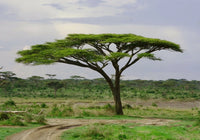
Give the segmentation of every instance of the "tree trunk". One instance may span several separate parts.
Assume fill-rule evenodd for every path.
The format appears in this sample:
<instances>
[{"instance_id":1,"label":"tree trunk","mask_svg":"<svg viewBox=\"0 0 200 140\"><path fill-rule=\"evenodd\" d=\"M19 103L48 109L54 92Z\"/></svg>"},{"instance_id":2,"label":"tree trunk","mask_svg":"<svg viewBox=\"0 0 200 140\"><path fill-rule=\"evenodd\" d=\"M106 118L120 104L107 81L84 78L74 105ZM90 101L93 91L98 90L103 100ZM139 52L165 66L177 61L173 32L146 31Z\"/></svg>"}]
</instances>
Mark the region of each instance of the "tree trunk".
<instances>
[{"instance_id":1,"label":"tree trunk","mask_svg":"<svg viewBox=\"0 0 200 140\"><path fill-rule=\"evenodd\" d=\"M104 72L101 68L98 72L104 77L108 84L110 88L111 89L115 104L115 113L118 115L123 115L122 105L121 101L120 92L120 74L118 69L117 68L115 76L115 80L114 84L113 82L105 72Z\"/></svg>"},{"instance_id":2,"label":"tree trunk","mask_svg":"<svg viewBox=\"0 0 200 140\"><path fill-rule=\"evenodd\" d=\"M117 91L113 94L116 94L114 95L115 107L115 111L117 115L123 115L122 105L121 100L120 93L121 92Z\"/></svg>"},{"instance_id":3,"label":"tree trunk","mask_svg":"<svg viewBox=\"0 0 200 140\"><path fill-rule=\"evenodd\" d=\"M123 115L123 111L122 106L120 92L120 74L116 74L115 77L115 87L113 91L115 93L113 93L115 104L115 111L117 115Z\"/></svg>"},{"instance_id":4,"label":"tree trunk","mask_svg":"<svg viewBox=\"0 0 200 140\"><path fill-rule=\"evenodd\" d=\"M54 89L54 98L56 98L56 95L57 89Z\"/></svg>"}]
</instances>

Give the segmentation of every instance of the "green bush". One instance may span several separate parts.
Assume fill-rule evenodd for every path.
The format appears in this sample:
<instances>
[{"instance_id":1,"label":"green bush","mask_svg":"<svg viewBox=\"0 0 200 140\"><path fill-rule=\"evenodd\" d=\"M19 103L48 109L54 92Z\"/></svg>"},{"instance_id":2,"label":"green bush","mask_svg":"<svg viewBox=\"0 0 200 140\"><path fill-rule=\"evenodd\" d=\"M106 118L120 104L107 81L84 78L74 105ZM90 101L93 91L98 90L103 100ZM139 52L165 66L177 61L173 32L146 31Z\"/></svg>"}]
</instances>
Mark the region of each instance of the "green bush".
<instances>
[{"instance_id":1,"label":"green bush","mask_svg":"<svg viewBox=\"0 0 200 140\"><path fill-rule=\"evenodd\" d=\"M13 125L24 126L24 123L22 122L20 117L16 115L12 116L9 120L10 124Z\"/></svg>"},{"instance_id":2,"label":"green bush","mask_svg":"<svg viewBox=\"0 0 200 140\"><path fill-rule=\"evenodd\" d=\"M41 106L41 108L47 108L47 105L44 103L42 103Z\"/></svg>"},{"instance_id":3,"label":"green bush","mask_svg":"<svg viewBox=\"0 0 200 140\"><path fill-rule=\"evenodd\" d=\"M45 115L37 115L39 116L35 116L35 121L39 124L46 124L46 120L44 116Z\"/></svg>"},{"instance_id":4,"label":"green bush","mask_svg":"<svg viewBox=\"0 0 200 140\"><path fill-rule=\"evenodd\" d=\"M8 120L9 118L8 114L3 112L1 112L0 114L0 118L1 122L3 120Z\"/></svg>"},{"instance_id":5,"label":"green bush","mask_svg":"<svg viewBox=\"0 0 200 140\"><path fill-rule=\"evenodd\" d=\"M67 106L68 107L64 107L61 113L61 116L64 117L69 116L73 116L74 111L73 110L72 108Z\"/></svg>"},{"instance_id":6,"label":"green bush","mask_svg":"<svg viewBox=\"0 0 200 140\"><path fill-rule=\"evenodd\" d=\"M112 106L112 105L108 103L108 104L105 105L101 108L108 110L109 111L113 111L114 110L114 106Z\"/></svg>"},{"instance_id":7,"label":"green bush","mask_svg":"<svg viewBox=\"0 0 200 140\"><path fill-rule=\"evenodd\" d=\"M13 100L9 100L7 101L2 105L7 106L16 106L16 104Z\"/></svg>"},{"instance_id":8,"label":"green bush","mask_svg":"<svg viewBox=\"0 0 200 140\"><path fill-rule=\"evenodd\" d=\"M25 122L29 123L32 122L33 118L32 115L27 113L27 114L24 115L24 118Z\"/></svg>"},{"instance_id":9,"label":"green bush","mask_svg":"<svg viewBox=\"0 0 200 140\"><path fill-rule=\"evenodd\" d=\"M198 112L197 123L197 125L200 125L200 109Z\"/></svg>"},{"instance_id":10,"label":"green bush","mask_svg":"<svg viewBox=\"0 0 200 140\"><path fill-rule=\"evenodd\" d=\"M62 116L62 112L61 111L57 105L58 104L54 104L51 110L48 114L49 116L54 117L61 117Z\"/></svg>"},{"instance_id":11,"label":"green bush","mask_svg":"<svg viewBox=\"0 0 200 140\"><path fill-rule=\"evenodd\" d=\"M102 130L101 131L98 127L99 124L98 123L96 127L96 125L88 126L90 127L86 130L88 131L85 131L84 136L87 137L92 137L92 138L97 140L104 139L105 139L105 137Z\"/></svg>"},{"instance_id":12,"label":"green bush","mask_svg":"<svg viewBox=\"0 0 200 140\"><path fill-rule=\"evenodd\" d=\"M158 107L158 106L154 101L152 104L153 107Z\"/></svg>"},{"instance_id":13,"label":"green bush","mask_svg":"<svg viewBox=\"0 0 200 140\"><path fill-rule=\"evenodd\" d=\"M122 140L127 139L127 136L124 134L119 134L118 136L119 140Z\"/></svg>"},{"instance_id":14,"label":"green bush","mask_svg":"<svg viewBox=\"0 0 200 140\"><path fill-rule=\"evenodd\" d=\"M123 107L123 109L132 109L132 106L128 104L125 104Z\"/></svg>"}]
</instances>

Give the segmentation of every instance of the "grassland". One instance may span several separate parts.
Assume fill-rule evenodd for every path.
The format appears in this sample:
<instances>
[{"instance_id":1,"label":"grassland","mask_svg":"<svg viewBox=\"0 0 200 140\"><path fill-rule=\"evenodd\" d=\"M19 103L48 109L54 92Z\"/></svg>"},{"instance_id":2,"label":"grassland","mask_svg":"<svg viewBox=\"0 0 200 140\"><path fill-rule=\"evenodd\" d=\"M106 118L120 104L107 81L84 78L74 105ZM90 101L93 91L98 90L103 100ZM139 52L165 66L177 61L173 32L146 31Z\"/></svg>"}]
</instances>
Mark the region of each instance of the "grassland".
<instances>
[{"instance_id":1,"label":"grassland","mask_svg":"<svg viewBox=\"0 0 200 140\"><path fill-rule=\"evenodd\" d=\"M177 120L178 122L167 125L160 126L154 125L142 125L137 123L117 124L95 124L71 129L65 132L62 137L64 139L132 139L130 138L144 139L199 139L200 127L197 123L200 119L199 110L199 104L198 100L189 100L185 101L181 100L168 100L154 99L144 100L140 99L124 100L123 105L125 116L115 116L114 109L112 100L93 100L67 99L59 98L55 99L51 98L12 98L16 105L6 105L4 104L11 99L5 98L0 98L0 110L12 110L23 111L27 112L22 115L18 114L17 116L24 125L20 127L8 127L8 125L13 125L5 122L9 120L0 120L0 133L1 138L3 138L14 133L33 127L39 124L36 120L28 120L31 122L26 122L26 113L36 116L45 116L46 119L51 118L62 118L68 119L72 118L77 119L108 119L106 120L121 119L130 120L138 118L141 119L152 119L156 118ZM95 135L89 133L91 132Z\"/></svg>"},{"instance_id":2,"label":"grassland","mask_svg":"<svg viewBox=\"0 0 200 140\"><path fill-rule=\"evenodd\" d=\"M181 122L175 123L167 125L160 126L152 125L143 125L135 123L121 124L96 124L80 127L74 128L69 130L64 133L63 132L62 138L63 140L67 139L74 140L80 140L78 139L85 140L95 140L93 139L100 140L125 140L123 139L130 140L152 140L150 139L159 140L180 140L191 139L195 140L200 139L200 134L199 136L200 131L200 127L197 127L193 122L189 121L183 121Z\"/></svg>"},{"instance_id":3,"label":"grassland","mask_svg":"<svg viewBox=\"0 0 200 140\"><path fill-rule=\"evenodd\" d=\"M7 136L20 132L24 130L29 129L40 126L41 125L35 124L30 124L26 126L21 127L23 126L14 126L16 127L10 126L0 126L0 140L4 140Z\"/></svg>"}]
</instances>

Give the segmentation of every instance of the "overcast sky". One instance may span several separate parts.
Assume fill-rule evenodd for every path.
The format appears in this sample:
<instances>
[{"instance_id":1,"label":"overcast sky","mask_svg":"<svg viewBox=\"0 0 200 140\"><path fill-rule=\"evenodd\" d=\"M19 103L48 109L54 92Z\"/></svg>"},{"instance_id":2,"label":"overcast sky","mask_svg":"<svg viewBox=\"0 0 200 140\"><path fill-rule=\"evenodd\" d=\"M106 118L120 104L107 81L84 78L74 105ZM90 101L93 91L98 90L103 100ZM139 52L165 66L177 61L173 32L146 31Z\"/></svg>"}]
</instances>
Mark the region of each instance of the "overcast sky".
<instances>
[{"instance_id":1,"label":"overcast sky","mask_svg":"<svg viewBox=\"0 0 200 140\"><path fill-rule=\"evenodd\" d=\"M165 80L170 78L194 80L200 80L200 7L200 0L115 0L32 0L0 0L0 66L4 66L3 71L12 71L16 73L18 77L26 78L35 75L37 75L45 77L45 74L56 74L58 78L68 78L73 75L79 75L88 78L97 78L101 77L99 74L86 68L81 68L74 66L62 64L56 64L48 66L27 66L15 62L16 52L32 45L53 41L56 39L63 39L70 33L91 33L95 34L102 33L131 33L141 35L146 37L159 38L174 42L180 45L184 52L182 53L163 51L156 54L164 60L162 61L153 61L145 59L128 69L123 74L125 79ZM108 69L109 74L113 74L112 69Z\"/></svg>"}]
</instances>

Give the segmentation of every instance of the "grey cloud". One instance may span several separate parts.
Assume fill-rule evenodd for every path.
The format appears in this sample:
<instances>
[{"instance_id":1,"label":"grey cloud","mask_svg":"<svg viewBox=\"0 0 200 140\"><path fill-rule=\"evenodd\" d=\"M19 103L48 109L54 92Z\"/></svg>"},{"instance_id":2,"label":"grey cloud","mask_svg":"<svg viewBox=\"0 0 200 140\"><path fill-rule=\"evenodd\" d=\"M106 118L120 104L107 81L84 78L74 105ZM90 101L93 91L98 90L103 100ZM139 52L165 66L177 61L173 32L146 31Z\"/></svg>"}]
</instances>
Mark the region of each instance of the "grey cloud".
<instances>
[{"instance_id":1,"label":"grey cloud","mask_svg":"<svg viewBox=\"0 0 200 140\"><path fill-rule=\"evenodd\" d=\"M151 2L143 0L137 2L137 4L129 4L123 5L118 8L122 9L122 13L112 16L93 17L75 18L64 18L44 19L36 21L38 22L54 22L56 21L82 23L86 24L107 25L111 25L132 24L136 24L157 25L164 25L173 26L173 25L181 27L187 26L191 28L194 28L199 27L199 18L198 14L200 11L198 5L200 5L200 1L198 2L197 0L185 1L175 0L172 5L172 3L168 1L159 2L158 0L152 0ZM90 0L79 0L79 5L86 5L84 6L92 7L100 5L103 1L103 0L98 1ZM191 9L192 6L192 11Z\"/></svg>"},{"instance_id":2,"label":"grey cloud","mask_svg":"<svg viewBox=\"0 0 200 140\"><path fill-rule=\"evenodd\" d=\"M49 4L43 4L43 6L49 6L54 8L58 10L62 10L67 9L65 8L67 7L60 4L56 3L53 3Z\"/></svg>"},{"instance_id":3,"label":"grey cloud","mask_svg":"<svg viewBox=\"0 0 200 140\"><path fill-rule=\"evenodd\" d=\"M79 0L79 2L78 3L83 6L90 7L96 7L103 3L105 1L101 0Z\"/></svg>"},{"instance_id":4,"label":"grey cloud","mask_svg":"<svg viewBox=\"0 0 200 140\"><path fill-rule=\"evenodd\" d=\"M0 21L3 20L16 20L18 17L14 10L8 6L6 5L2 5L1 3L0 8Z\"/></svg>"}]
</instances>

